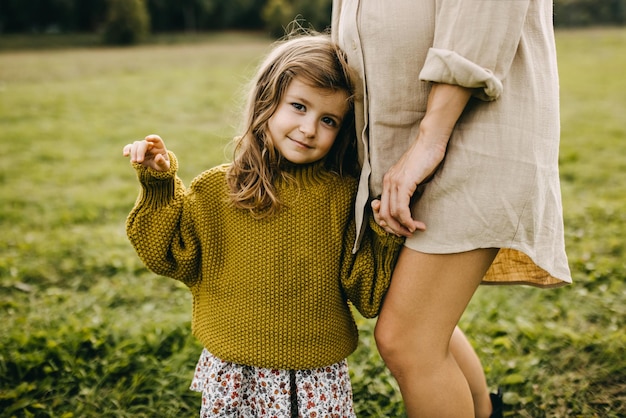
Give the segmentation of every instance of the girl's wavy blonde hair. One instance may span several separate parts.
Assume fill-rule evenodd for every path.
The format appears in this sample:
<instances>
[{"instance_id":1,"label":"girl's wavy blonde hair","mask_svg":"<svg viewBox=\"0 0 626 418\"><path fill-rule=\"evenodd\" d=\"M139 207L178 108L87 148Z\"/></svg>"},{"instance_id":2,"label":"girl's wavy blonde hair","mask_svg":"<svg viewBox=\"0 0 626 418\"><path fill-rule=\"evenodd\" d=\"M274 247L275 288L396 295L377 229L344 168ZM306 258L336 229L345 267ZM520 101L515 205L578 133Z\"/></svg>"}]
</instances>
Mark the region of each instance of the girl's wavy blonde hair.
<instances>
[{"instance_id":1,"label":"girl's wavy blonde hair","mask_svg":"<svg viewBox=\"0 0 626 418\"><path fill-rule=\"evenodd\" d=\"M354 77L348 66L344 55L325 33L308 33L304 35L300 34L278 41L260 66L253 80L244 113L244 135L235 138L234 159L227 172L227 180L230 191L229 198L236 207L249 210L256 218L263 218L279 212L282 204L275 188L276 179L288 179L289 175L282 170L282 157L274 146L268 134L268 121L274 113L291 81L297 77L314 87L347 93L349 108L333 146L324 161L326 168L341 175L356 175L358 169L354 120Z\"/></svg>"}]
</instances>

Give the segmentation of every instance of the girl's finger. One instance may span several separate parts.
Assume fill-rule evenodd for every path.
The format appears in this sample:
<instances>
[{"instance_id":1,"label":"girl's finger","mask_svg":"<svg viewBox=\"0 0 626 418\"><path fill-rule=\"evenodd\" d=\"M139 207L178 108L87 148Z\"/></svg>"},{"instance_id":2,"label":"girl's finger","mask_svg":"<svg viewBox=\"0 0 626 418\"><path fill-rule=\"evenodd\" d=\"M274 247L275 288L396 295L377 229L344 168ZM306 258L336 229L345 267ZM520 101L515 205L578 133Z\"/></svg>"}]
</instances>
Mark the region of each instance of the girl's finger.
<instances>
[{"instance_id":1,"label":"girl's finger","mask_svg":"<svg viewBox=\"0 0 626 418\"><path fill-rule=\"evenodd\" d=\"M158 135L154 134L150 134L144 138L144 141L153 147L159 147L163 146L163 142L162 138Z\"/></svg>"},{"instance_id":2,"label":"girl's finger","mask_svg":"<svg viewBox=\"0 0 626 418\"><path fill-rule=\"evenodd\" d=\"M162 154L157 154L154 160L155 164L159 171L165 171L169 170L170 167L169 162Z\"/></svg>"},{"instance_id":3,"label":"girl's finger","mask_svg":"<svg viewBox=\"0 0 626 418\"><path fill-rule=\"evenodd\" d=\"M134 155L134 162L141 163L144 161L147 152L151 146L150 145L147 141L143 140L144 141L137 141L135 142L133 147Z\"/></svg>"}]
</instances>

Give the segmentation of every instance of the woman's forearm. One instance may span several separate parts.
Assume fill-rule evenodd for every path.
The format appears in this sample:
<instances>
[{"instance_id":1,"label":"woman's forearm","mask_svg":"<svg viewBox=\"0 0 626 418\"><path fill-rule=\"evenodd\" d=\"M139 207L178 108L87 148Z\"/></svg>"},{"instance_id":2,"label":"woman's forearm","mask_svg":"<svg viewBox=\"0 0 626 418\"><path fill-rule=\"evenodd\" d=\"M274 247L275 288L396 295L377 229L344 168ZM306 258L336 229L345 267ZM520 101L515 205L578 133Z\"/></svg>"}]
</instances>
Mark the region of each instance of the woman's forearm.
<instances>
[{"instance_id":1,"label":"woman's forearm","mask_svg":"<svg viewBox=\"0 0 626 418\"><path fill-rule=\"evenodd\" d=\"M434 143L425 145L431 145L445 148L456 123L467 104L471 96L471 89L455 85L434 83L433 84L428 98L427 109L426 113L420 125L420 132L418 140L429 141Z\"/></svg>"},{"instance_id":2,"label":"woman's forearm","mask_svg":"<svg viewBox=\"0 0 626 418\"><path fill-rule=\"evenodd\" d=\"M383 191L381 195L379 217L382 226L388 231L408 238L416 229L424 229L425 225L411 217L410 206L411 199L419 184L427 180L435 171L444 158L448 142L455 125L471 96L471 90L463 87L445 84L434 84L430 93L425 116L421 123L417 139L413 142L402 156L387 172L383 178Z\"/></svg>"}]
</instances>

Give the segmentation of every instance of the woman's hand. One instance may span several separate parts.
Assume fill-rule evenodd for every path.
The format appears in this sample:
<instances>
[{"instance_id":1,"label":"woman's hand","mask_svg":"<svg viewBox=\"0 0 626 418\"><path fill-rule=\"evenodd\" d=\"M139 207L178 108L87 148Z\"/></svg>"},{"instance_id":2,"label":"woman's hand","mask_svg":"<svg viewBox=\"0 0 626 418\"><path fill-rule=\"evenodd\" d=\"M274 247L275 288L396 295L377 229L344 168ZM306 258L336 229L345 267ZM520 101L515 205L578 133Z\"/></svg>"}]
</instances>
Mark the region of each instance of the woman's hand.
<instances>
[{"instance_id":1,"label":"woman's hand","mask_svg":"<svg viewBox=\"0 0 626 418\"><path fill-rule=\"evenodd\" d=\"M411 200L419 184L426 180L437 169L445 154L445 146L431 146L425 145L423 139L418 138L404 154L397 163L392 166L383 178L383 191L379 201L372 201L372 207L376 222L388 232L400 236L409 237L417 230L424 230L426 227L424 223L413 219L410 208Z\"/></svg>"},{"instance_id":2,"label":"woman's hand","mask_svg":"<svg viewBox=\"0 0 626 418\"><path fill-rule=\"evenodd\" d=\"M127 144L123 149L123 155L130 158L131 163L139 163L146 167L150 167L157 171L167 171L170 167L169 157L163 140L157 135L147 135L143 141L136 141L131 144Z\"/></svg>"}]
</instances>

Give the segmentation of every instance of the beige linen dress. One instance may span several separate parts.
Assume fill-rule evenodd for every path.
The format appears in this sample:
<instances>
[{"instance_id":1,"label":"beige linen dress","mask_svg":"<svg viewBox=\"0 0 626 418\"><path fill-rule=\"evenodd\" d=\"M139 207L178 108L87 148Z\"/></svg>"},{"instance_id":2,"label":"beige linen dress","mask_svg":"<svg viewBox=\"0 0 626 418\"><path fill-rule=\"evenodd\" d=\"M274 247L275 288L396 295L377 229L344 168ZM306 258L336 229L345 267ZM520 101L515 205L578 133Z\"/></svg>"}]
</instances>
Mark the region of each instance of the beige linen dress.
<instances>
[{"instance_id":1,"label":"beige linen dress","mask_svg":"<svg viewBox=\"0 0 626 418\"><path fill-rule=\"evenodd\" d=\"M559 95L551 0L335 0L333 4L332 34L360 76L361 95L355 106L360 156L363 168L357 199L357 219L362 219L368 196L380 196L383 176L417 137L420 122L424 115L431 81L474 88L474 95L457 124L450 140L444 162L432 180L421 188L422 195L412 207L414 218L425 222L428 230L414 234L405 244L409 248L427 253L453 253L488 247L501 248L483 283L525 283L543 287L556 286L572 282L565 249L558 162L559 138Z\"/></svg>"}]
</instances>

